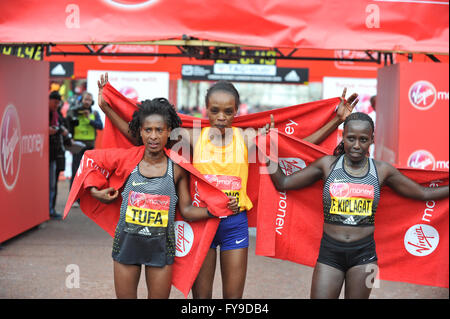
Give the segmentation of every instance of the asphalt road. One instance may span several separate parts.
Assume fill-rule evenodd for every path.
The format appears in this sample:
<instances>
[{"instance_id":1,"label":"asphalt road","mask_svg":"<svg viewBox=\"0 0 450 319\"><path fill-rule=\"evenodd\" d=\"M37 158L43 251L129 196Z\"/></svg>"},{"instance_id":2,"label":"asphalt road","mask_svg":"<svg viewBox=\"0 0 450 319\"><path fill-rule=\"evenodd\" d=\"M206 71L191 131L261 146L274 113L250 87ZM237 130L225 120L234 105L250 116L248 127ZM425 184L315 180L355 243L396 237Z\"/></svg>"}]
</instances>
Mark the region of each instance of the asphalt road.
<instances>
[{"instance_id":1,"label":"asphalt road","mask_svg":"<svg viewBox=\"0 0 450 319\"><path fill-rule=\"evenodd\" d=\"M33 298L48 299L115 299L111 256L112 238L89 219L77 208L73 208L65 221L50 220L5 242L0 245L0 299L29 299ZM244 299L308 299L313 269L309 267L285 261L255 255L255 237L252 235L250 242L247 277L244 295ZM380 281L379 288L374 288L371 295L372 299L449 299L449 290L444 288L416 285L396 282ZM59 191L57 201L57 210L62 212L68 193L68 180L61 180L59 184ZM214 285L213 299L222 299L220 271L218 263ZM145 280L142 273L138 294L138 298L146 298ZM184 299L182 293L172 286L171 299ZM75 285L73 277L76 270L79 275L79 286Z\"/></svg>"}]
</instances>

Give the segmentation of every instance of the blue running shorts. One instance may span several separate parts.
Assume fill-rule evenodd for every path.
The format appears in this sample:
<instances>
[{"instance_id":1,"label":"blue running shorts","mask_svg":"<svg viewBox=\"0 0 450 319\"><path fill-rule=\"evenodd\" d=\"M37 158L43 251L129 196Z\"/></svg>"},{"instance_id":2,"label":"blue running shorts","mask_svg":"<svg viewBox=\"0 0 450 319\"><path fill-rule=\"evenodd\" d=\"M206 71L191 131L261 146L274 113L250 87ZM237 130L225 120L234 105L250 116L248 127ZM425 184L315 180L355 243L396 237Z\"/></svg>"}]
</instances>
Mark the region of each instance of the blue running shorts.
<instances>
[{"instance_id":1,"label":"blue running shorts","mask_svg":"<svg viewBox=\"0 0 450 319\"><path fill-rule=\"evenodd\" d=\"M226 218L222 218L219 225L215 236L212 242L211 248L215 249L219 245L221 251L244 248L248 248L249 244L248 220L246 211L243 211L238 214L229 216Z\"/></svg>"}]
</instances>

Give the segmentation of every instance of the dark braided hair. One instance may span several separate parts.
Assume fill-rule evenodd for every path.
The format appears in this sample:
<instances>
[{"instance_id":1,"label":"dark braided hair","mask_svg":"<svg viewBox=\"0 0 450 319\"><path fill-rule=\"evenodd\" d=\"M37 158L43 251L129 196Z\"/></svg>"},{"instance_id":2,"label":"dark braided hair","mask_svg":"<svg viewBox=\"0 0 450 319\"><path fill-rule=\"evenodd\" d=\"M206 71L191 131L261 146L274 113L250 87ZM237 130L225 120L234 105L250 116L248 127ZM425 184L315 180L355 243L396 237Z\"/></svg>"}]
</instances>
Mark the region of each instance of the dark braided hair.
<instances>
[{"instance_id":1,"label":"dark braided hair","mask_svg":"<svg viewBox=\"0 0 450 319\"><path fill-rule=\"evenodd\" d=\"M374 132L374 123L371 117L364 113L360 112L354 112L356 113L352 113L348 116L347 117L344 122L344 128L350 121L355 120L365 121L369 122L370 125L372 129L372 132ZM336 156L342 155L345 153L344 148L344 141L341 141L334 150L333 155Z\"/></svg>"},{"instance_id":2,"label":"dark braided hair","mask_svg":"<svg viewBox=\"0 0 450 319\"><path fill-rule=\"evenodd\" d=\"M176 111L174 106L165 98L153 98L155 99L141 101L141 103L137 104L138 110L133 113L132 119L129 123L129 130L133 137L137 138L139 145L143 144L140 134L141 125L146 117L155 114L161 115L164 119L168 127L172 130L181 126L182 122Z\"/></svg>"},{"instance_id":3,"label":"dark braided hair","mask_svg":"<svg viewBox=\"0 0 450 319\"><path fill-rule=\"evenodd\" d=\"M238 110L240 103L240 97L238 92L234 85L230 82L226 81L218 81L208 89L205 98L206 107L208 107L208 104L209 98L211 94L217 91L223 91L229 93L233 95L235 99L235 102L236 110Z\"/></svg>"}]
</instances>

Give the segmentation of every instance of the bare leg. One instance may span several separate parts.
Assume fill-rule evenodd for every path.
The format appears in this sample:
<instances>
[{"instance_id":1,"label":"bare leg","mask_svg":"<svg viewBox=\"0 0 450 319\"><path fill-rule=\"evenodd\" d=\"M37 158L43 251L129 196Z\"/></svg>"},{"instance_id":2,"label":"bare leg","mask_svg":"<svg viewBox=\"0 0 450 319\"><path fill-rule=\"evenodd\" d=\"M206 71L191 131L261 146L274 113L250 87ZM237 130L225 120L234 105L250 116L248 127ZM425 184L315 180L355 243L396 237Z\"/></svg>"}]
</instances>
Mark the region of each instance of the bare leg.
<instances>
[{"instance_id":1,"label":"bare leg","mask_svg":"<svg viewBox=\"0 0 450 319\"><path fill-rule=\"evenodd\" d=\"M114 261L113 270L114 268L114 282L116 295L118 299L137 299L137 289L139 281L141 270L141 266L135 265L130 265L122 264L118 262Z\"/></svg>"},{"instance_id":2,"label":"bare leg","mask_svg":"<svg viewBox=\"0 0 450 319\"><path fill-rule=\"evenodd\" d=\"M146 281L148 293L148 299L168 299L170 294L171 287L172 273L172 265L167 265L163 267L152 267L146 266L145 269Z\"/></svg>"},{"instance_id":3,"label":"bare leg","mask_svg":"<svg viewBox=\"0 0 450 319\"><path fill-rule=\"evenodd\" d=\"M311 290L311 299L335 299L339 298L339 297L345 277L345 273L338 269L318 262L317 261L313 274Z\"/></svg>"},{"instance_id":4,"label":"bare leg","mask_svg":"<svg viewBox=\"0 0 450 319\"><path fill-rule=\"evenodd\" d=\"M215 272L216 264L216 250L211 248L210 248L205 258L202 266L193 285L192 289L193 299L211 299L212 297L213 284Z\"/></svg>"},{"instance_id":5,"label":"bare leg","mask_svg":"<svg viewBox=\"0 0 450 319\"><path fill-rule=\"evenodd\" d=\"M248 248L240 248L231 250L221 251L220 255L221 271L222 276L223 296L224 299L241 299L243 295L246 277L247 266Z\"/></svg>"},{"instance_id":6,"label":"bare leg","mask_svg":"<svg viewBox=\"0 0 450 319\"><path fill-rule=\"evenodd\" d=\"M372 264L367 264L355 266L351 268L347 271L346 277L345 288L345 299L368 299L370 295L373 285L373 279L377 276L374 272L377 268L377 263L370 263Z\"/></svg>"}]
</instances>

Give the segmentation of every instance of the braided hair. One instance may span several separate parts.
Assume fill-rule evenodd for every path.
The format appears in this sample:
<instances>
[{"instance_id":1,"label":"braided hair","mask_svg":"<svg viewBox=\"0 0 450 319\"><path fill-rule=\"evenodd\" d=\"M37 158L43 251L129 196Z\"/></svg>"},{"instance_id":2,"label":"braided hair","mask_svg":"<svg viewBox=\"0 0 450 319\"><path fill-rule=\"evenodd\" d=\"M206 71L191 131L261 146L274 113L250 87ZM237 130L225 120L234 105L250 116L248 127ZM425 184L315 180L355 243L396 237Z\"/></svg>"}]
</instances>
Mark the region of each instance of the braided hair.
<instances>
[{"instance_id":1,"label":"braided hair","mask_svg":"<svg viewBox=\"0 0 450 319\"><path fill-rule=\"evenodd\" d=\"M172 130L181 126L182 122L176 111L174 106L165 98L155 98L151 100L148 99L143 101L139 104L137 104L138 110L133 113L132 119L129 123L129 130L133 137L137 138L139 145L143 144L140 134L141 125L146 117L155 114L161 115L164 119L168 127Z\"/></svg>"},{"instance_id":2,"label":"braided hair","mask_svg":"<svg viewBox=\"0 0 450 319\"><path fill-rule=\"evenodd\" d=\"M348 116L347 117L344 122L344 129L348 123L349 122L353 120L368 121L372 129L372 132L374 132L374 123L371 117L364 113L360 112L354 112L356 113L352 113ZM341 141L333 151L333 155L336 156L342 155L345 153L344 146L344 141Z\"/></svg>"},{"instance_id":3,"label":"braided hair","mask_svg":"<svg viewBox=\"0 0 450 319\"><path fill-rule=\"evenodd\" d=\"M208 104L209 98L211 94L217 91L221 91L229 93L234 96L235 100L236 111L237 110L238 110L240 103L240 97L238 92L234 85L230 82L226 81L218 81L208 89L205 98L205 105L208 106Z\"/></svg>"}]
</instances>

